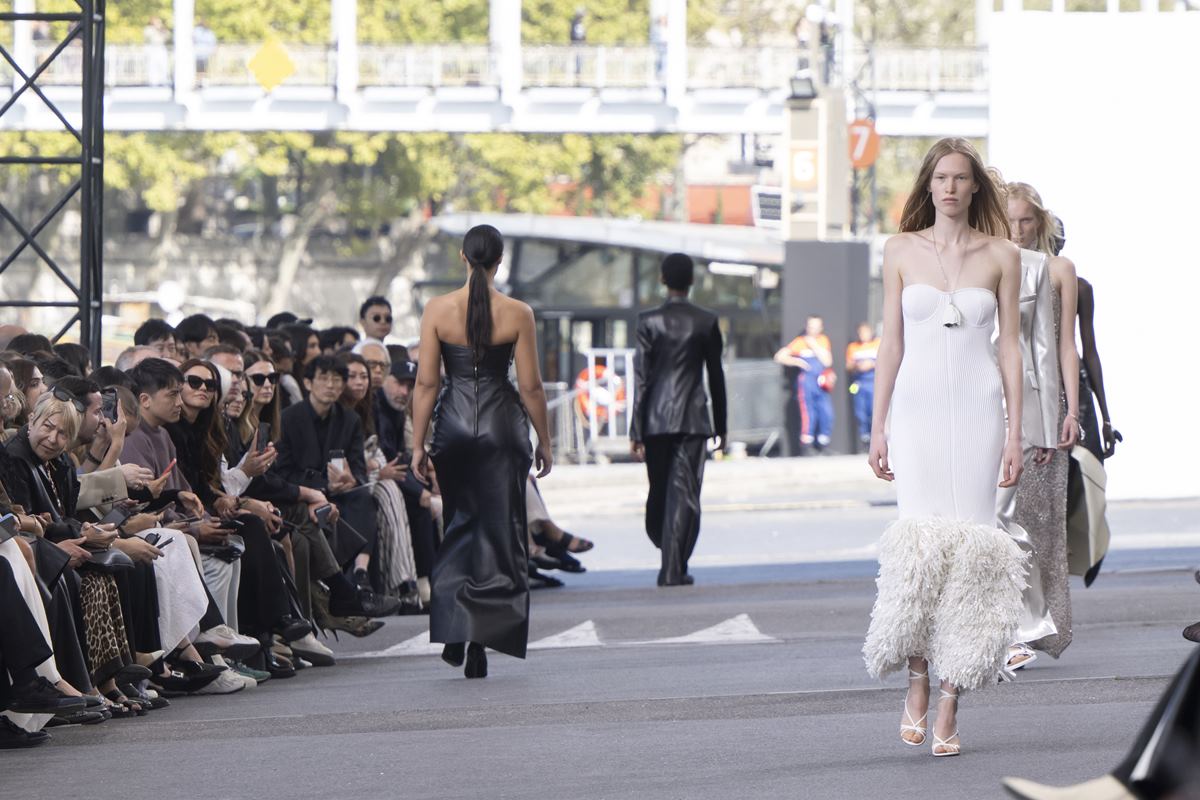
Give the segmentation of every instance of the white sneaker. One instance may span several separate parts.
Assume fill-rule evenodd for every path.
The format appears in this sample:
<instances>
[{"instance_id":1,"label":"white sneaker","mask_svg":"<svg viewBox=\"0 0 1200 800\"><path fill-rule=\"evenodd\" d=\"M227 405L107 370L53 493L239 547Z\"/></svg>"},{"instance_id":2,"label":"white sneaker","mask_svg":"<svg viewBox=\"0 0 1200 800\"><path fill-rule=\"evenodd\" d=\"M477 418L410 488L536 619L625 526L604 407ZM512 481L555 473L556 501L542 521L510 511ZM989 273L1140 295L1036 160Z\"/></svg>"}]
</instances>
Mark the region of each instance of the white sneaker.
<instances>
[{"instance_id":1,"label":"white sneaker","mask_svg":"<svg viewBox=\"0 0 1200 800\"><path fill-rule=\"evenodd\" d=\"M333 666L335 662L333 651L317 640L312 632L298 640L289 643L292 652L317 666Z\"/></svg>"},{"instance_id":2,"label":"white sneaker","mask_svg":"<svg viewBox=\"0 0 1200 800\"><path fill-rule=\"evenodd\" d=\"M233 669L231 665L220 655L215 655L211 657L213 664L226 667L228 674L242 681L245 689L257 688L258 683L253 677L244 674Z\"/></svg>"},{"instance_id":3,"label":"white sneaker","mask_svg":"<svg viewBox=\"0 0 1200 800\"><path fill-rule=\"evenodd\" d=\"M216 679L204 687L198 690L195 694L202 695L210 694L217 695L231 694L241 691L247 687L244 677L239 675L231 670L227 670L218 675Z\"/></svg>"},{"instance_id":4,"label":"white sneaker","mask_svg":"<svg viewBox=\"0 0 1200 800\"><path fill-rule=\"evenodd\" d=\"M221 653L235 660L241 660L252 657L261 649L262 645L258 640L252 637L241 635L224 623L204 631L197 636L193 643L203 654L212 655L212 651Z\"/></svg>"}]
</instances>

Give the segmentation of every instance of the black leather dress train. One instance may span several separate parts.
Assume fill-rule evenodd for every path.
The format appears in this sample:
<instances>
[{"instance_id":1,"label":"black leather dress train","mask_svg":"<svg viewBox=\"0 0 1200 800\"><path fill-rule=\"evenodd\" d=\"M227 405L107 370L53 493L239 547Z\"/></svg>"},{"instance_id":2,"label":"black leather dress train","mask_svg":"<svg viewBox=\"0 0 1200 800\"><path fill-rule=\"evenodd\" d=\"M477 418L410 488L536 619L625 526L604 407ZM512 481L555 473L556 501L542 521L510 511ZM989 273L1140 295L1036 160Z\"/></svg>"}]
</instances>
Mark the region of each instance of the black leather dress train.
<instances>
[{"instance_id":1,"label":"black leather dress train","mask_svg":"<svg viewBox=\"0 0 1200 800\"><path fill-rule=\"evenodd\" d=\"M527 567L525 494L526 480L532 461L528 415L508 375L515 348L513 343L488 347L477 365L470 347L440 343L446 376L433 414L433 433L430 451L443 496L445 533L431 576L430 640L439 643L475 642L509 655L524 659L527 645L529 597Z\"/></svg>"}]
</instances>

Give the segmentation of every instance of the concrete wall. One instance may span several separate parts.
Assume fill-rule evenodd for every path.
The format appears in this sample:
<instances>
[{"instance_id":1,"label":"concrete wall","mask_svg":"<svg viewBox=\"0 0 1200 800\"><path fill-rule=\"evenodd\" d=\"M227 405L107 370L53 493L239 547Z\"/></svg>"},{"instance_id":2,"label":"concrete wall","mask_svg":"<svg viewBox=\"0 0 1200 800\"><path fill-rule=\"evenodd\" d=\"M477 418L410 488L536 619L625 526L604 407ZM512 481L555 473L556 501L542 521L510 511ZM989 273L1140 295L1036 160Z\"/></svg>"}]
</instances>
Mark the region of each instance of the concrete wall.
<instances>
[{"instance_id":1,"label":"concrete wall","mask_svg":"<svg viewBox=\"0 0 1200 800\"><path fill-rule=\"evenodd\" d=\"M1110 497L1164 497L1200 495L1194 455L1198 435L1194 405L1200 390L1200 376L1193 339L1200 303L1200 266L1196 236L1200 219L1200 149L1196 144L1200 118L1200 13L1057 14L1027 12L995 14L990 22L991 76L990 160L1010 180L1028 181L1038 189L1048 206L1064 220L1067 236L1066 254L1095 288L1097 338L1113 422L1128 440L1108 464Z\"/></svg>"}]
</instances>

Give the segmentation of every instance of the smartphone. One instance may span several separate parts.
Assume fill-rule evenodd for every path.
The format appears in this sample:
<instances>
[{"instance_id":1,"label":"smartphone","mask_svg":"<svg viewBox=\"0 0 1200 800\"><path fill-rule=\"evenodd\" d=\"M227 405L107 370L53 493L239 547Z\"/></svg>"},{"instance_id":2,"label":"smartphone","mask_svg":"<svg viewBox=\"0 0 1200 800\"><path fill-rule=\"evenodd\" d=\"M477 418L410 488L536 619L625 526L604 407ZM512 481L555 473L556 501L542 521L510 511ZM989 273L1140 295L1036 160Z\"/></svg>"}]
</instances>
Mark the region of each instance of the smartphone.
<instances>
[{"instance_id":1,"label":"smartphone","mask_svg":"<svg viewBox=\"0 0 1200 800\"><path fill-rule=\"evenodd\" d=\"M172 459L171 461L164 470L160 478L167 475L172 471L176 464L176 459Z\"/></svg>"},{"instance_id":2,"label":"smartphone","mask_svg":"<svg viewBox=\"0 0 1200 800\"><path fill-rule=\"evenodd\" d=\"M174 520L175 523L189 524L194 523L200 521L200 517L194 515L181 518Z\"/></svg>"},{"instance_id":3,"label":"smartphone","mask_svg":"<svg viewBox=\"0 0 1200 800\"><path fill-rule=\"evenodd\" d=\"M6 541L18 535L19 531L18 521L14 514L9 513L0 517L0 542Z\"/></svg>"},{"instance_id":4,"label":"smartphone","mask_svg":"<svg viewBox=\"0 0 1200 800\"><path fill-rule=\"evenodd\" d=\"M111 389L105 389L102 395L102 413L105 419L113 423L117 423L118 413L118 397L116 391Z\"/></svg>"},{"instance_id":5,"label":"smartphone","mask_svg":"<svg viewBox=\"0 0 1200 800\"><path fill-rule=\"evenodd\" d=\"M135 513L133 510L120 506L114 506L105 516L100 519L98 524L113 524L118 526L124 522Z\"/></svg>"},{"instance_id":6,"label":"smartphone","mask_svg":"<svg viewBox=\"0 0 1200 800\"><path fill-rule=\"evenodd\" d=\"M329 462L337 469L344 472L346 469L346 461L344 451L340 450L331 450L329 454Z\"/></svg>"},{"instance_id":7,"label":"smartphone","mask_svg":"<svg viewBox=\"0 0 1200 800\"><path fill-rule=\"evenodd\" d=\"M317 524L321 527L327 526L332 510L332 504L327 504L318 508L314 513Z\"/></svg>"},{"instance_id":8,"label":"smartphone","mask_svg":"<svg viewBox=\"0 0 1200 800\"><path fill-rule=\"evenodd\" d=\"M256 450L259 451L265 450L270 443L271 427L270 423L262 422L258 428L256 438Z\"/></svg>"},{"instance_id":9,"label":"smartphone","mask_svg":"<svg viewBox=\"0 0 1200 800\"><path fill-rule=\"evenodd\" d=\"M229 520L224 520L220 523L222 528L238 531L242 530L245 526L245 522L239 519L227 519Z\"/></svg>"},{"instance_id":10,"label":"smartphone","mask_svg":"<svg viewBox=\"0 0 1200 800\"><path fill-rule=\"evenodd\" d=\"M174 541L174 538L169 538L163 541L158 542L154 545L161 550Z\"/></svg>"}]
</instances>

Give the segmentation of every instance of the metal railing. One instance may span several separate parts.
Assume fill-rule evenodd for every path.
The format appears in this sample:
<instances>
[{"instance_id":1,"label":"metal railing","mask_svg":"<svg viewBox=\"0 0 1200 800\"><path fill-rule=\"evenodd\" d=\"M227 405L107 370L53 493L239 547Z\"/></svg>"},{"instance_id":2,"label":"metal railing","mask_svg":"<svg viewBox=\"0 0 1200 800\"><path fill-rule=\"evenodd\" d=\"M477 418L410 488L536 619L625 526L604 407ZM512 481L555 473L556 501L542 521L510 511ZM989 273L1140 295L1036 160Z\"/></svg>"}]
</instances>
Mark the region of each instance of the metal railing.
<instances>
[{"instance_id":1,"label":"metal railing","mask_svg":"<svg viewBox=\"0 0 1200 800\"><path fill-rule=\"evenodd\" d=\"M249 63L262 48L262 44L230 44L220 43L207 61L207 69L203 71L197 70L197 81L202 84L224 86L258 86L258 81L252 72ZM289 58L294 65L295 71L283 81L283 85L300 86L332 86L336 70L336 50L332 45L284 44Z\"/></svg>"},{"instance_id":2,"label":"metal railing","mask_svg":"<svg viewBox=\"0 0 1200 800\"><path fill-rule=\"evenodd\" d=\"M787 84L789 79L806 59L804 53L799 48L692 48L688 49L688 88L752 88L766 90L783 89Z\"/></svg>"},{"instance_id":3,"label":"metal railing","mask_svg":"<svg viewBox=\"0 0 1200 800\"><path fill-rule=\"evenodd\" d=\"M525 46L521 52L523 87L662 88L665 77L665 51L651 46ZM494 52L486 45L439 44L435 45L367 44L359 46L359 85L379 87L430 87L495 86L499 81ZM986 91L988 84L988 53L981 48L878 48L874 49L874 88L881 91ZM687 85L689 89L749 88L764 91L781 90L807 56L798 48L728 48L690 47L687 56ZM106 47L106 84L110 86L169 86L173 79L173 49L165 45L113 44ZM258 84L248 65L262 44L219 43L205 64L198 64L197 83L212 86L251 86ZM336 48L331 45L284 44L296 71L283 82L293 86L332 86L336 73ZM79 84L81 67L79 54L69 47L47 70L43 84ZM35 58L39 65L53 47L42 42L35 43ZM11 82L11 69L0 63L0 79ZM864 88L871 88L871 78L864 74ZM860 64L866 53L858 53Z\"/></svg>"},{"instance_id":4,"label":"metal railing","mask_svg":"<svg viewBox=\"0 0 1200 800\"><path fill-rule=\"evenodd\" d=\"M528 46L522 50L523 85L529 87L645 88L661 85L661 71L662 61L657 50L650 47L580 46Z\"/></svg>"},{"instance_id":5,"label":"metal railing","mask_svg":"<svg viewBox=\"0 0 1200 800\"><path fill-rule=\"evenodd\" d=\"M486 45L439 45L425 46L359 45L359 83L363 86L412 87L438 87L487 86L496 84L491 49Z\"/></svg>"},{"instance_id":6,"label":"metal railing","mask_svg":"<svg viewBox=\"0 0 1200 800\"><path fill-rule=\"evenodd\" d=\"M952 48L930 49L896 48L876 48L874 52L874 89L882 91L961 91L965 92L984 91L988 88L988 53L984 48ZM865 85L871 86L869 79Z\"/></svg>"}]
</instances>

